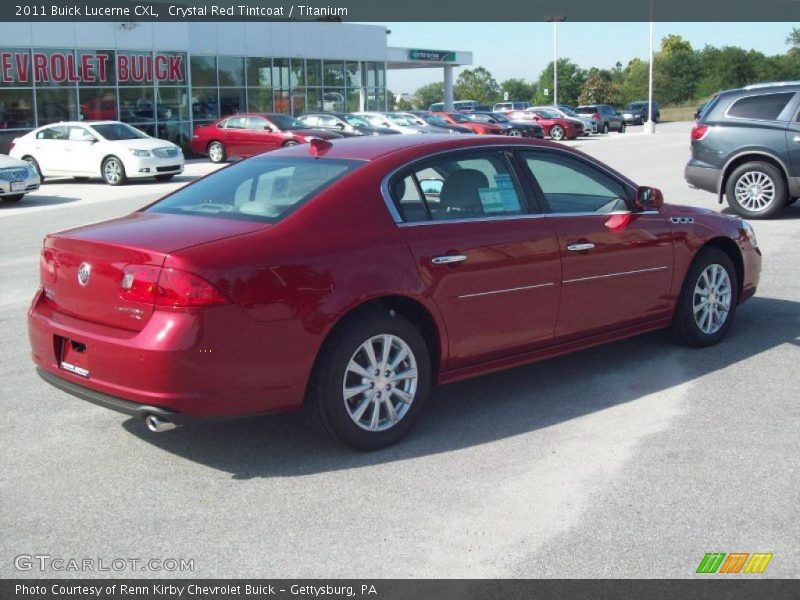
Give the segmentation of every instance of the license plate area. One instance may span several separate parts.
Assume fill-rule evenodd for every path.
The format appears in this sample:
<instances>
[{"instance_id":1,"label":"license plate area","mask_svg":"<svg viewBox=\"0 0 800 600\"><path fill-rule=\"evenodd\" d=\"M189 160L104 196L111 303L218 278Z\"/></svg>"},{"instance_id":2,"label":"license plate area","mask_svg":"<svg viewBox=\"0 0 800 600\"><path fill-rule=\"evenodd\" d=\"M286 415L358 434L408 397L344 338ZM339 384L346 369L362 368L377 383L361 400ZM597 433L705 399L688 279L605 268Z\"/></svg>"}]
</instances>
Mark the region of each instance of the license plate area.
<instances>
[{"instance_id":1,"label":"license plate area","mask_svg":"<svg viewBox=\"0 0 800 600\"><path fill-rule=\"evenodd\" d=\"M25 189L25 182L23 181L13 181L10 185L10 191L15 192L20 191L24 191Z\"/></svg>"},{"instance_id":2,"label":"license plate area","mask_svg":"<svg viewBox=\"0 0 800 600\"><path fill-rule=\"evenodd\" d=\"M89 356L86 344L77 340L73 340L64 337L60 337L60 350L59 365L61 369L82 377L87 378L90 376L89 362Z\"/></svg>"}]
</instances>

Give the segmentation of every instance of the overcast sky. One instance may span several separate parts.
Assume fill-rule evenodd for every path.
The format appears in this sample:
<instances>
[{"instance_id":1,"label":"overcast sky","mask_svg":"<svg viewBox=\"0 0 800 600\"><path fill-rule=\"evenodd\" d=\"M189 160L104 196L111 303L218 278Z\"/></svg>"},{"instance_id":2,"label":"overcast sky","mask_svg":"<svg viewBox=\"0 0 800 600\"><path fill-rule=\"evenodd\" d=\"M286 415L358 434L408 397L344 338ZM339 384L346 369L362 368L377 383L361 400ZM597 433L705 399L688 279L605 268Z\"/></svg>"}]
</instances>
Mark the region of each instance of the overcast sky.
<instances>
[{"instance_id":1,"label":"overcast sky","mask_svg":"<svg viewBox=\"0 0 800 600\"><path fill-rule=\"evenodd\" d=\"M424 49L467 50L473 52L474 66L486 66L499 82L512 77L534 80L553 57L553 26L549 23L436 23L383 23L392 33L388 37L388 45ZM589 23L565 22L558 25L559 56L570 58L582 67L612 68L618 60L624 65L635 56L646 60L648 52L648 23ZM787 23L656 23L654 27L656 46L661 38L669 34L678 34L689 40L696 49L708 44L718 46L728 45L759 50L769 55L787 52L785 38L795 24ZM388 72L388 87L395 93L413 93L420 85L441 80L442 70L436 69L393 70Z\"/></svg>"}]
</instances>

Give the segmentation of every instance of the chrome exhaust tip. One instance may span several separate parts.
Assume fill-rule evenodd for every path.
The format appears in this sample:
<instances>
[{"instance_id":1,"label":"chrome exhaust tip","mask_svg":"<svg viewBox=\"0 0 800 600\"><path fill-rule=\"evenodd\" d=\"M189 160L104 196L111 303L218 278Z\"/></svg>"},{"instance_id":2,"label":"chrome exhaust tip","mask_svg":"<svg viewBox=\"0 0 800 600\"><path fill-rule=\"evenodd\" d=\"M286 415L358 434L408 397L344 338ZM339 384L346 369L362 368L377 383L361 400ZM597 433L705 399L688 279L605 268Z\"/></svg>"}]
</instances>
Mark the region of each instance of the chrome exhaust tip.
<instances>
[{"instance_id":1,"label":"chrome exhaust tip","mask_svg":"<svg viewBox=\"0 0 800 600\"><path fill-rule=\"evenodd\" d=\"M149 413L144 419L146 426L151 432L158 433L165 432L176 428L175 424L161 417Z\"/></svg>"}]
</instances>

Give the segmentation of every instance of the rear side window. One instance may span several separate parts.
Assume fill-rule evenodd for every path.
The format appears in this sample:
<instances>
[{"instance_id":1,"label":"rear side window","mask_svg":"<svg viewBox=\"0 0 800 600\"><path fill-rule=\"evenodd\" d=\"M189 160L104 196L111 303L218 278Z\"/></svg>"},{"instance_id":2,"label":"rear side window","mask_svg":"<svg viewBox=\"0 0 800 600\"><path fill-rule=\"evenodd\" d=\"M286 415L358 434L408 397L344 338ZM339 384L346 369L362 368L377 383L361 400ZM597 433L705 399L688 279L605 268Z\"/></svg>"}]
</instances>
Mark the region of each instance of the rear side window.
<instances>
[{"instance_id":1,"label":"rear side window","mask_svg":"<svg viewBox=\"0 0 800 600\"><path fill-rule=\"evenodd\" d=\"M727 111L727 116L738 118L766 120L776 120L793 96L793 93L773 93L747 97L735 101Z\"/></svg>"},{"instance_id":2,"label":"rear side window","mask_svg":"<svg viewBox=\"0 0 800 600\"><path fill-rule=\"evenodd\" d=\"M279 221L334 182L361 165L361 161L331 159L259 157L232 165L181 189L146 209L146 212L209 216L233 219L253 220L274 223Z\"/></svg>"},{"instance_id":3,"label":"rear side window","mask_svg":"<svg viewBox=\"0 0 800 600\"><path fill-rule=\"evenodd\" d=\"M396 206L406 222L474 219L525 214L526 210L521 194L507 160L501 151L457 155L419 163L399 179L395 180L390 191Z\"/></svg>"}]
</instances>

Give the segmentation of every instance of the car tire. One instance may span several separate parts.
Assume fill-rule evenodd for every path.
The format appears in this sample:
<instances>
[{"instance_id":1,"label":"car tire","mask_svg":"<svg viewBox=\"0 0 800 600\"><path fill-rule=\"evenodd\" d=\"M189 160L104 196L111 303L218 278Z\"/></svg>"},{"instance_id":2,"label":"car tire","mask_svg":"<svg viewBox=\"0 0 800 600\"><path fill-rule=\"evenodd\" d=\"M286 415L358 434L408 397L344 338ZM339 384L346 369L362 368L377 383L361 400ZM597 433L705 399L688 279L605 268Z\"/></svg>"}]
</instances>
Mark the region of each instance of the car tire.
<instances>
[{"instance_id":1,"label":"car tire","mask_svg":"<svg viewBox=\"0 0 800 600\"><path fill-rule=\"evenodd\" d=\"M226 150L224 146L221 142L217 141L211 141L207 147L207 154L212 163L218 164L227 161L227 154Z\"/></svg>"},{"instance_id":2,"label":"car tire","mask_svg":"<svg viewBox=\"0 0 800 600\"><path fill-rule=\"evenodd\" d=\"M21 158L33 166L40 179L40 182L44 182L45 178L42 174L42 172L38 162L34 157L28 155Z\"/></svg>"},{"instance_id":3,"label":"car tire","mask_svg":"<svg viewBox=\"0 0 800 600\"><path fill-rule=\"evenodd\" d=\"M564 134L564 130L561 126L557 125L553 125L550 130L550 135L551 139L555 141L559 141L563 140L565 136Z\"/></svg>"},{"instance_id":4,"label":"car tire","mask_svg":"<svg viewBox=\"0 0 800 600\"><path fill-rule=\"evenodd\" d=\"M620 133L625 133L626 131L626 125L624 122L620 125L619 132Z\"/></svg>"},{"instance_id":5,"label":"car tire","mask_svg":"<svg viewBox=\"0 0 800 600\"><path fill-rule=\"evenodd\" d=\"M728 176L725 187L726 197L729 205L738 215L754 219L770 218L774 216L785 207L788 197L788 189L782 173L778 168L768 162L754 161L739 166Z\"/></svg>"},{"instance_id":6,"label":"car tire","mask_svg":"<svg viewBox=\"0 0 800 600\"><path fill-rule=\"evenodd\" d=\"M316 430L351 448L363 451L376 450L396 443L411 430L423 410L431 384L432 373L429 349L420 331L409 321L391 311L373 311L353 319L332 334L323 347L311 378L304 406L307 416ZM396 383L387 383L386 372L396 375L414 372L417 379L406 378ZM382 367L384 341L389 338L389 358L390 368L386 370ZM393 386L388 397L377 397L388 392L384 385ZM408 352L396 366L390 363L399 359L402 352ZM373 360L366 349L369 344L372 349ZM402 401L400 395L411 398L409 402ZM397 419L392 425L393 414Z\"/></svg>"},{"instance_id":7,"label":"car tire","mask_svg":"<svg viewBox=\"0 0 800 600\"><path fill-rule=\"evenodd\" d=\"M172 174L168 174L158 175L154 176L154 179L160 182L168 181L172 179L175 175L174 173L170 173Z\"/></svg>"},{"instance_id":8,"label":"car tire","mask_svg":"<svg viewBox=\"0 0 800 600\"><path fill-rule=\"evenodd\" d=\"M23 198L25 194L16 194L10 195L0 196L0 201L10 203L14 203L18 202Z\"/></svg>"},{"instance_id":9,"label":"car tire","mask_svg":"<svg viewBox=\"0 0 800 600\"><path fill-rule=\"evenodd\" d=\"M607 122L603 124L602 131L603 134L608 134L609 132L609 125Z\"/></svg>"},{"instance_id":10,"label":"car tire","mask_svg":"<svg viewBox=\"0 0 800 600\"><path fill-rule=\"evenodd\" d=\"M109 156L103 161L101 171L102 178L108 185L115 186L126 184L127 178L124 166L121 160L115 156Z\"/></svg>"},{"instance_id":11,"label":"car tire","mask_svg":"<svg viewBox=\"0 0 800 600\"><path fill-rule=\"evenodd\" d=\"M731 258L721 249L713 247L703 247L698 253L685 276L671 328L680 342L691 347L706 347L717 343L725 337L733 322L737 306L739 285L737 273ZM712 306L708 307L710 298Z\"/></svg>"},{"instance_id":12,"label":"car tire","mask_svg":"<svg viewBox=\"0 0 800 600\"><path fill-rule=\"evenodd\" d=\"M298 142L295 140L288 140L281 146L285 148L287 147L290 147L298 145Z\"/></svg>"}]
</instances>

